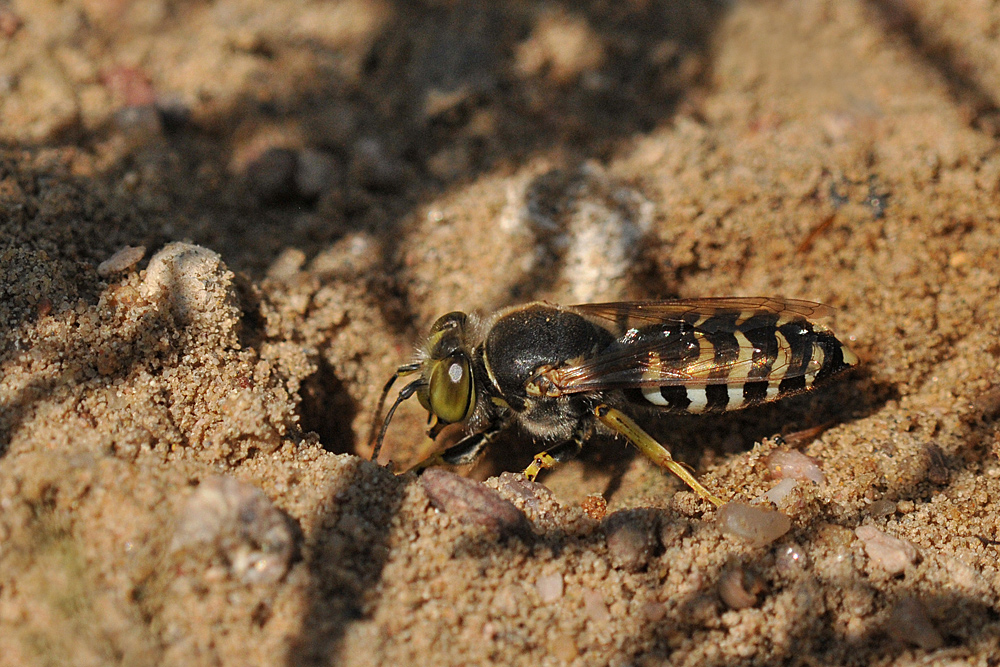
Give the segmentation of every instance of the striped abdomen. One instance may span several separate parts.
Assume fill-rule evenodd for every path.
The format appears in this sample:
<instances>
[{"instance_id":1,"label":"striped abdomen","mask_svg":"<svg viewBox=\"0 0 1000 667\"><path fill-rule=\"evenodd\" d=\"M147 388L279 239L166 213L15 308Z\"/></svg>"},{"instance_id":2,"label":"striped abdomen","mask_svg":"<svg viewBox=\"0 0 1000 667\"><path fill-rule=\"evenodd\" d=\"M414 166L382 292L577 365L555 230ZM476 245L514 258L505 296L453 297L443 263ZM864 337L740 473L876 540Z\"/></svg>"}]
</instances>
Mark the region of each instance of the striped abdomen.
<instances>
[{"instance_id":1,"label":"striped abdomen","mask_svg":"<svg viewBox=\"0 0 1000 667\"><path fill-rule=\"evenodd\" d=\"M659 325L635 331L637 339L669 339L678 341L651 354L643 377L646 385L627 392L632 401L643 401L674 412L703 413L740 409L809 390L817 383L856 364L858 358L829 331L802 318L774 312L743 312L734 310L702 315L690 322ZM672 374L685 376L681 381L675 378L664 379Z\"/></svg>"}]
</instances>

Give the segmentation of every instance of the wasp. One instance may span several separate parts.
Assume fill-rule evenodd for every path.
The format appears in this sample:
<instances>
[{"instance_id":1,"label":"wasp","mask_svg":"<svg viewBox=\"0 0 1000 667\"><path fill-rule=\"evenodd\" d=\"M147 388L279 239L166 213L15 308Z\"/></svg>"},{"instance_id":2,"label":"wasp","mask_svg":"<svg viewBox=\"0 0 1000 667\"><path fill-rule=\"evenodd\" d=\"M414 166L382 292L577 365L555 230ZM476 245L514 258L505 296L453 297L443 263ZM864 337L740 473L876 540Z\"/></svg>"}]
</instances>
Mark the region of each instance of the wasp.
<instances>
[{"instance_id":1,"label":"wasp","mask_svg":"<svg viewBox=\"0 0 1000 667\"><path fill-rule=\"evenodd\" d=\"M830 314L828 306L803 300L759 297L732 297L586 304L564 307L542 302L510 307L484 319L453 311L436 320L416 360L399 367L385 386L371 427L372 459L376 459L392 416L400 403L415 394L427 412L432 440L449 424L463 424L470 435L413 467L418 471L431 465L459 465L472 462L500 431L514 424L531 436L553 444L537 455L523 473L532 481L542 470L575 457L596 430L622 435L655 463L675 474L701 497L718 506L723 502L697 481L691 472L634 421L629 412L643 408L666 413L719 413L758 405L810 390L858 363L858 357L827 328L810 319ZM386 399L396 379L417 373L419 377L403 387L375 435Z\"/></svg>"}]
</instances>

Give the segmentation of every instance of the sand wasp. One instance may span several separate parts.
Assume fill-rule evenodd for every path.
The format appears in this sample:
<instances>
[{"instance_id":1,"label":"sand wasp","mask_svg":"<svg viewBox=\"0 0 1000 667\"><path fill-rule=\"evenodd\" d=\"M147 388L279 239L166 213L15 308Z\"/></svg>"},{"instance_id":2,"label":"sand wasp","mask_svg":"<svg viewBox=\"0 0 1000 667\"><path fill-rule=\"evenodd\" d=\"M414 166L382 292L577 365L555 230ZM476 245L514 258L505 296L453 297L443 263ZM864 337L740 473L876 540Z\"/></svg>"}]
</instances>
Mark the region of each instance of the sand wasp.
<instances>
[{"instance_id":1,"label":"sand wasp","mask_svg":"<svg viewBox=\"0 0 1000 667\"><path fill-rule=\"evenodd\" d=\"M532 480L542 470L574 457L597 428L622 435L656 463L674 473L702 497L716 505L723 504L625 412L638 406L671 413L717 413L756 405L807 391L859 362L857 356L828 329L808 319L830 313L828 307L813 302L781 298L735 297L587 304L565 307L539 302L512 307L483 319L455 311L437 319L417 360L399 367L385 386L372 425L373 460L377 457L387 429L398 404L415 394L433 422L427 434L434 439L447 424L463 423L470 434L454 445L418 464L416 470L437 464L457 465L471 462L502 429L516 423L528 434L555 444L537 455L524 472ZM421 376L403 387L375 434L386 398L397 378L416 373Z\"/></svg>"}]
</instances>

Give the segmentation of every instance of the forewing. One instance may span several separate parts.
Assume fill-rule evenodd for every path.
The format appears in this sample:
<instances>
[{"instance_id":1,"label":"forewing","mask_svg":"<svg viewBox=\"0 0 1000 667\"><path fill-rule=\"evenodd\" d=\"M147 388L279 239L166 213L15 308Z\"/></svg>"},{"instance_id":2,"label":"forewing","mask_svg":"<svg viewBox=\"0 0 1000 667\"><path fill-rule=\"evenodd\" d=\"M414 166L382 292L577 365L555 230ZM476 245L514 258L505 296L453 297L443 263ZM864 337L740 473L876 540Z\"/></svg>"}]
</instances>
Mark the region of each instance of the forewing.
<instances>
[{"instance_id":1,"label":"forewing","mask_svg":"<svg viewBox=\"0 0 1000 667\"><path fill-rule=\"evenodd\" d=\"M776 352L767 356L751 342L756 336L755 322L762 322L760 329L772 330L780 325L828 314L831 310L822 304L799 300L761 297L737 297L666 301L626 302L573 306L580 313L614 322L623 333L608 351L560 369L553 374L553 380L565 394L619 388L640 388L660 386L701 387L714 384L724 384L732 377L766 380L772 377L792 378L804 374L807 368L788 370L792 355L789 343L782 337L773 337ZM725 364L718 361L711 342L721 334L735 333L736 351Z\"/></svg>"},{"instance_id":2,"label":"forewing","mask_svg":"<svg viewBox=\"0 0 1000 667\"><path fill-rule=\"evenodd\" d=\"M570 308L583 314L613 322L624 329L645 324L695 322L702 318L711 318L723 311L736 311L744 315L742 319L748 319L753 313L770 313L784 316L790 319L796 318L807 319L829 316L834 310L828 306L812 301L774 297L719 297L711 298L616 302L574 305Z\"/></svg>"},{"instance_id":3,"label":"forewing","mask_svg":"<svg viewBox=\"0 0 1000 667\"><path fill-rule=\"evenodd\" d=\"M599 355L559 369L551 374L554 382L564 393L570 393L617 388L681 385L688 385L696 380L681 366L667 366L662 363L663 355L670 355L683 351L676 342L660 341L641 341L625 345Z\"/></svg>"}]
</instances>

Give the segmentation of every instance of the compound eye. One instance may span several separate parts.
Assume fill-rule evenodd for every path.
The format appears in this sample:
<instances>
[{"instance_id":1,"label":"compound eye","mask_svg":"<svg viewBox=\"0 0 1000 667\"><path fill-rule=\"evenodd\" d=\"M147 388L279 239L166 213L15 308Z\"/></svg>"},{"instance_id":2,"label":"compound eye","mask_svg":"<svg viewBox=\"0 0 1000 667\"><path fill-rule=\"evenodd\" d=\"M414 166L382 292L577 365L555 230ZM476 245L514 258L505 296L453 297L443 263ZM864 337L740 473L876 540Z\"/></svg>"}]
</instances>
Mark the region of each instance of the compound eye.
<instances>
[{"instance_id":1,"label":"compound eye","mask_svg":"<svg viewBox=\"0 0 1000 667\"><path fill-rule=\"evenodd\" d=\"M417 393L418 400L425 410L432 412L429 396L429 392L428 387L425 385L418 388Z\"/></svg>"},{"instance_id":2,"label":"compound eye","mask_svg":"<svg viewBox=\"0 0 1000 667\"><path fill-rule=\"evenodd\" d=\"M432 326L430 331L431 335L444 331L464 328L467 319L467 315L459 311L454 311L438 318Z\"/></svg>"},{"instance_id":3,"label":"compound eye","mask_svg":"<svg viewBox=\"0 0 1000 667\"><path fill-rule=\"evenodd\" d=\"M429 395L430 410L443 423L455 423L464 420L470 412L473 404L473 380L467 358L463 355L453 355L435 363L430 375L428 391Z\"/></svg>"}]
</instances>

